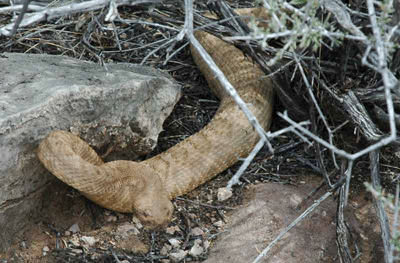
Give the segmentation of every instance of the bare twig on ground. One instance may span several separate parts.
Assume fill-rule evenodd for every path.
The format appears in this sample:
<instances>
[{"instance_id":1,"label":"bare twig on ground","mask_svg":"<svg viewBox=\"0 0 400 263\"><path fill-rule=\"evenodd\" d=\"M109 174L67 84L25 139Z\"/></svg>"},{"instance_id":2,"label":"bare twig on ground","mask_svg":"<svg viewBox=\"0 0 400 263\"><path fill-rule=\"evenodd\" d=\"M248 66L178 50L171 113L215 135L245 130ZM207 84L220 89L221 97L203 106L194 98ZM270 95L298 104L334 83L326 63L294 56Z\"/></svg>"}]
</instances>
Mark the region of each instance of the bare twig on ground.
<instances>
[{"instance_id":1,"label":"bare twig on ground","mask_svg":"<svg viewBox=\"0 0 400 263\"><path fill-rule=\"evenodd\" d=\"M348 242L350 233L345 221L344 210L346 205L345 198L345 187L344 185L340 188L339 195L339 200L337 216L338 220L337 221L337 226L336 230L337 234L337 238L336 239L338 247L340 258L341 256L341 262L349 263L353 261L349 247Z\"/></svg>"},{"instance_id":2,"label":"bare twig on ground","mask_svg":"<svg viewBox=\"0 0 400 263\"><path fill-rule=\"evenodd\" d=\"M380 225L382 238L384 247L384 256L385 262L390 262L389 258L391 254L390 247L390 231L388 218L382 201L378 199L373 199L373 201ZM376 150L369 153L370 159L371 176L372 186L376 189L381 189L380 177L379 170L379 149Z\"/></svg>"}]
</instances>

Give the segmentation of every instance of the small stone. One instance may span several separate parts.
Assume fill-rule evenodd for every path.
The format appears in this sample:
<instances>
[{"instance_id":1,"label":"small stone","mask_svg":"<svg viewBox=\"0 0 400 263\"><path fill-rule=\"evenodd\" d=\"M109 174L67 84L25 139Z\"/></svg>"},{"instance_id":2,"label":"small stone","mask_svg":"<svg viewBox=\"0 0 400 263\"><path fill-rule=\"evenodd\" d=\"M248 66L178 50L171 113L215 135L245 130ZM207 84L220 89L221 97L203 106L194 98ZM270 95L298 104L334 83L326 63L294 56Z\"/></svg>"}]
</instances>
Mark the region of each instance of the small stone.
<instances>
[{"instance_id":1,"label":"small stone","mask_svg":"<svg viewBox=\"0 0 400 263\"><path fill-rule=\"evenodd\" d=\"M74 234L80 232L80 229L77 223L74 224L67 230L73 233Z\"/></svg>"},{"instance_id":2,"label":"small stone","mask_svg":"<svg viewBox=\"0 0 400 263\"><path fill-rule=\"evenodd\" d=\"M117 221L117 217L113 215L108 215L105 217L105 221L108 222L116 222Z\"/></svg>"},{"instance_id":3,"label":"small stone","mask_svg":"<svg viewBox=\"0 0 400 263\"><path fill-rule=\"evenodd\" d=\"M138 230L139 229L143 228L143 226L140 221L136 216L133 216L132 218L132 222L135 226Z\"/></svg>"},{"instance_id":4,"label":"small stone","mask_svg":"<svg viewBox=\"0 0 400 263\"><path fill-rule=\"evenodd\" d=\"M219 188L218 190L217 197L218 201L224 201L231 197L232 195L232 190L224 187L225 188Z\"/></svg>"},{"instance_id":5,"label":"small stone","mask_svg":"<svg viewBox=\"0 0 400 263\"><path fill-rule=\"evenodd\" d=\"M210 242L208 240L204 240L203 242L203 246L204 250L208 250L209 246L210 246Z\"/></svg>"},{"instance_id":6,"label":"small stone","mask_svg":"<svg viewBox=\"0 0 400 263\"><path fill-rule=\"evenodd\" d=\"M189 252L182 250L178 250L177 252L173 252L169 254L169 258L174 262L179 262L183 260L187 254Z\"/></svg>"},{"instance_id":7,"label":"small stone","mask_svg":"<svg viewBox=\"0 0 400 263\"><path fill-rule=\"evenodd\" d=\"M89 246L93 246L97 241L94 237L88 236L82 236L81 238L81 242L82 241L89 245Z\"/></svg>"},{"instance_id":8,"label":"small stone","mask_svg":"<svg viewBox=\"0 0 400 263\"><path fill-rule=\"evenodd\" d=\"M190 234L193 236L202 236L204 234L203 230L202 230L198 227L191 229Z\"/></svg>"},{"instance_id":9,"label":"small stone","mask_svg":"<svg viewBox=\"0 0 400 263\"><path fill-rule=\"evenodd\" d=\"M171 245L176 248L180 247L181 241L178 240L174 238L172 238L168 240Z\"/></svg>"},{"instance_id":10,"label":"small stone","mask_svg":"<svg viewBox=\"0 0 400 263\"><path fill-rule=\"evenodd\" d=\"M132 216L132 223L136 224L141 223L139 219L135 216Z\"/></svg>"},{"instance_id":11,"label":"small stone","mask_svg":"<svg viewBox=\"0 0 400 263\"><path fill-rule=\"evenodd\" d=\"M64 235L66 236L70 236L72 234L71 231L67 231L69 230L65 231Z\"/></svg>"},{"instance_id":12,"label":"small stone","mask_svg":"<svg viewBox=\"0 0 400 263\"><path fill-rule=\"evenodd\" d=\"M165 244L160 251L160 254L164 256L168 255L168 252L171 251L172 248L173 247L167 244Z\"/></svg>"},{"instance_id":13,"label":"small stone","mask_svg":"<svg viewBox=\"0 0 400 263\"><path fill-rule=\"evenodd\" d=\"M124 239L116 244L116 248L124 250L126 252L134 254L138 253L139 254L147 254L149 251L149 247L142 242L140 240L136 235L130 235L130 236L125 239Z\"/></svg>"},{"instance_id":14,"label":"small stone","mask_svg":"<svg viewBox=\"0 0 400 263\"><path fill-rule=\"evenodd\" d=\"M125 223L125 224L118 226L116 233L123 238L127 238L129 236L133 234L136 235L140 233L138 229L132 224L128 223Z\"/></svg>"},{"instance_id":15,"label":"small stone","mask_svg":"<svg viewBox=\"0 0 400 263\"><path fill-rule=\"evenodd\" d=\"M176 233L174 232L179 232L180 230L179 226L170 226L172 227L167 227L165 231L166 233L172 235Z\"/></svg>"},{"instance_id":16,"label":"small stone","mask_svg":"<svg viewBox=\"0 0 400 263\"><path fill-rule=\"evenodd\" d=\"M143 228L143 225L139 222L140 223L136 223L135 226L138 230Z\"/></svg>"},{"instance_id":17,"label":"small stone","mask_svg":"<svg viewBox=\"0 0 400 263\"><path fill-rule=\"evenodd\" d=\"M223 226L225 224L220 220L212 224L215 226L219 228Z\"/></svg>"},{"instance_id":18,"label":"small stone","mask_svg":"<svg viewBox=\"0 0 400 263\"><path fill-rule=\"evenodd\" d=\"M202 241L200 239L196 239L194 242L194 244L189 253L191 256L196 257L200 255L204 252L204 250L202 246Z\"/></svg>"},{"instance_id":19,"label":"small stone","mask_svg":"<svg viewBox=\"0 0 400 263\"><path fill-rule=\"evenodd\" d=\"M27 245L25 241L22 241L20 244L20 248L22 249L26 249L27 247Z\"/></svg>"},{"instance_id":20,"label":"small stone","mask_svg":"<svg viewBox=\"0 0 400 263\"><path fill-rule=\"evenodd\" d=\"M42 249L42 255L44 256L48 255L47 254L50 250L48 246L44 246Z\"/></svg>"}]
</instances>

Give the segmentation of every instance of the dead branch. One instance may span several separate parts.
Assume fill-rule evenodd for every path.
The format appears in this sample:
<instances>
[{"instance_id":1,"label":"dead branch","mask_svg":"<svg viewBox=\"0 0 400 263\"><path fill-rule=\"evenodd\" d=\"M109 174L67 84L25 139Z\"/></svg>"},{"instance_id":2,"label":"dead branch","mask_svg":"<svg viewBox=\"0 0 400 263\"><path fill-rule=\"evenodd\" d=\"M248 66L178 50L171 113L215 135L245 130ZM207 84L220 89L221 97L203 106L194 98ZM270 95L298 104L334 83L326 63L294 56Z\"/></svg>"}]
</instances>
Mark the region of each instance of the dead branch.
<instances>
[{"instance_id":1,"label":"dead branch","mask_svg":"<svg viewBox=\"0 0 400 263\"><path fill-rule=\"evenodd\" d=\"M136 1L128 0L93 0L88 2L76 3L55 7L44 8L43 10L36 11L36 12L27 14L24 18L20 23L19 27L25 27L41 21L50 21L56 18L63 16L86 12L96 10L103 8L109 4L110 2L114 3L116 7L124 5L135 6L135 5L146 4L151 3L149 4L160 3L164 0L134 0ZM15 23L12 23L7 25L0 28L0 35L7 36L11 36L12 30ZM0 13L7 12L1 8L0 8Z\"/></svg>"},{"instance_id":2,"label":"dead branch","mask_svg":"<svg viewBox=\"0 0 400 263\"><path fill-rule=\"evenodd\" d=\"M384 256L385 262L392 262L389 260L392 254L393 256L393 251L390 251L390 231L388 217L386 212L384 208L384 205L382 201L378 199L373 199L373 201L380 225L381 230L381 234L384 246ZM379 148L378 150L373 151L369 154L370 160L371 178L372 186L376 189L381 189L379 165Z\"/></svg>"}]
</instances>

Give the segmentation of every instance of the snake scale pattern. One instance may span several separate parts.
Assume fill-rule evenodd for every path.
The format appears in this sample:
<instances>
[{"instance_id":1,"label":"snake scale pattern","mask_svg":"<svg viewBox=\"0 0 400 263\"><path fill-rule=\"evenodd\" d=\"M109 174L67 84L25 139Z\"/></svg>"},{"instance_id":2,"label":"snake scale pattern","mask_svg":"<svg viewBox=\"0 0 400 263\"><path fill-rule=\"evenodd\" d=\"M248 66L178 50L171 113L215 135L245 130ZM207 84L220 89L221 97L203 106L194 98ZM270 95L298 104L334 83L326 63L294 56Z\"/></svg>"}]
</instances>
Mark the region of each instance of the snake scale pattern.
<instances>
[{"instance_id":1,"label":"snake scale pattern","mask_svg":"<svg viewBox=\"0 0 400 263\"><path fill-rule=\"evenodd\" d=\"M202 130L164 152L156 156L141 162L125 161L115 161L104 163L96 153L86 142L66 131L52 131L40 144L38 150L39 158L46 168L61 180L78 190L85 196L96 203L106 208L120 212L135 212L142 223L151 227L163 227L170 221L173 210L171 199L184 194L209 180L237 162L239 158L247 156L260 138L243 113L214 77L209 67L192 48L192 55L198 67L204 75L210 87L221 101L219 109L211 121ZM252 60L244 55L239 49L210 34L199 31L195 35L233 86L265 129L269 128L273 104L273 83Z\"/></svg>"}]
</instances>

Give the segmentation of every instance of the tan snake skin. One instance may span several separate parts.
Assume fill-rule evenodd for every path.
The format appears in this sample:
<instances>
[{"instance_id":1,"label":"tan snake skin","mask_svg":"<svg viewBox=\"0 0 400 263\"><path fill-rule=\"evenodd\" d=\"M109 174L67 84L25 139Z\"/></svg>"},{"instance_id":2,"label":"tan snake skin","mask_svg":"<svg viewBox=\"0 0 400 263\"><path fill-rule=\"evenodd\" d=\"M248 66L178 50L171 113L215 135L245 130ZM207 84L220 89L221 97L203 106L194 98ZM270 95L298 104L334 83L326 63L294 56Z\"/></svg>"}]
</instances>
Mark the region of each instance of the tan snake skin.
<instances>
[{"instance_id":1,"label":"tan snake skin","mask_svg":"<svg viewBox=\"0 0 400 263\"><path fill-rule=\"evenodd\" d=\"M239 157L246 157L258 141L259 137L242 112L230 97L218 83L207 65L192 48L192 55L197 65L206 78L211 88L221 101L220 107L211 122L203 129L165 152L142 162L124 161L103 162L89 145L76 136L64 131L55 131L49 134L41 143L38 150L39 158L48 170L61 180L78 190L89 199L106 208L121 212L135 212L143 223L152 227L163 227L170 221L173 210L173 206L170 200L186 193L214 177L235 163ZM265 129L269 129L273 100L273 90L271 80L264 75L260 68L235 47L205 32L197 32L196 37L209 53L230 82L235 88Z\"/></svg>"}]
</instances>

